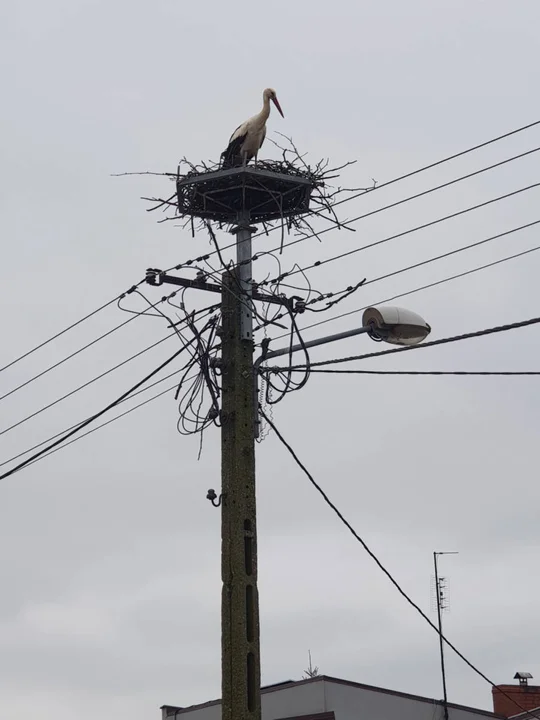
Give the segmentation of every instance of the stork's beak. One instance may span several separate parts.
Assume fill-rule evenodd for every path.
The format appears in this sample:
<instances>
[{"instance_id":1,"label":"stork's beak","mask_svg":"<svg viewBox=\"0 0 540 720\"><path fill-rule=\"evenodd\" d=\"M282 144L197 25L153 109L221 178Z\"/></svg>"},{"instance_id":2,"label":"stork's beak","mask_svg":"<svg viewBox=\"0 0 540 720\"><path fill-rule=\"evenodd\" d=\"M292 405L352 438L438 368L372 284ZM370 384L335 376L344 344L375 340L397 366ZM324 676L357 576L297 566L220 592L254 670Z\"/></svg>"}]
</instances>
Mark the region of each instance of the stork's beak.
<instances>
[{"instance_id":1,"label":"stork's beak","mask_svg":"<svg viewBox=\"0 0 540 720\"><path fill-rule=\"evenodd\" d=\"M272 100L280 114L284 119L284 114L279 103L279 102L275 96Z\"/></svg>"}]
</instances>

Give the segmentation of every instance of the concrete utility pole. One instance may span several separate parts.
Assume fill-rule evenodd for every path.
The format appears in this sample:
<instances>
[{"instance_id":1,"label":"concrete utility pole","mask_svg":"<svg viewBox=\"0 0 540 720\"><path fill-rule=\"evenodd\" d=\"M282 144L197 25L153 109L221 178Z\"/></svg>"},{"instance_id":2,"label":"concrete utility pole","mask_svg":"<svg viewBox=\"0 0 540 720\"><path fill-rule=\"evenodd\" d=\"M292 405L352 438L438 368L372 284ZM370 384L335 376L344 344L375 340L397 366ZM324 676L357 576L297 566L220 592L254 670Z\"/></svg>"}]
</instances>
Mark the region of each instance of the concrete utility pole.
<instances>
[{"instance_id":1,"label":"concrete utility pole","mask_svg":"<svg viewBox=\"0 0 540 720\"><path fill-rule=\"evenodd\" d=\"M222 720L261 720L260 681L259 606L257 583L257 546L255 478L255 422L253 345L251 308L249 304L251 295L251 234L254 229L247 224L244 216L244 224L236 227L238 269L223 273L222 312L222 500Z\"/></svg>"}]
</instances>

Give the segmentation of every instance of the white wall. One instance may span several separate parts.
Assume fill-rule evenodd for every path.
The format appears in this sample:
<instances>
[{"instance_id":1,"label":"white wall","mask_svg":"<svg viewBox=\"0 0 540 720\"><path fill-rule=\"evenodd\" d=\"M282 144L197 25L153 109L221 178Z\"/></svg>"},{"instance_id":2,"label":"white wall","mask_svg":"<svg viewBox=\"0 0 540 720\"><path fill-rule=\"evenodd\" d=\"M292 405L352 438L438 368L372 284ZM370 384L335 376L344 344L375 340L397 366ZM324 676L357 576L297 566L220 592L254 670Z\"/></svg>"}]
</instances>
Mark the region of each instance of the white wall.
<instances>
[{"instance_id":1,"label":"white wall","mask_svg":"<svg viewBox=\"0 0 540 720\"><path fill-rule=\"evenodd\" d=\"M406 698L396 695L346 685L339 683L325 682L325 689L327 710L334 710L336 720L402 720L440 720L444 717L442 706L412 698ZM481 713L464 710L449 708L449 720L481 720L485 718L493 717L489 712Z\"/></svg>"}]
</instances>

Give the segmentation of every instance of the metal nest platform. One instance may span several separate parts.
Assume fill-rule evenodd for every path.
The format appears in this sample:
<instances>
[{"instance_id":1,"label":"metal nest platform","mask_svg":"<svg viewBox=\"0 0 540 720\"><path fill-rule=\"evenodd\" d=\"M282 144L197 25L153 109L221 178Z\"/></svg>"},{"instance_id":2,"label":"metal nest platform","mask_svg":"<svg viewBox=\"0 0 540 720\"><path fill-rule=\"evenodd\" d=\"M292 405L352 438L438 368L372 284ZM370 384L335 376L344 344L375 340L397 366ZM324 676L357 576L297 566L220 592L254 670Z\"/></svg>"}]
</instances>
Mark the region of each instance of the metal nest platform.
<instances>
[{"instance_id":1,"label":"metal nest platform","mask_svg":"<svg viewBox=\"0 0 540 720\"><path fill-rule=\"evenodd\" d=\"M251 223L266 222L304 214L310 212L310 197L319 182L312 172L303 172L297 169L291 172L291 164L277 163L260 163L256 166L250 166L198 173L192 173L177 179L177 193L178 211L180 215L233 224L242 214L248 214Z\"/></svg>"}]
</instances>

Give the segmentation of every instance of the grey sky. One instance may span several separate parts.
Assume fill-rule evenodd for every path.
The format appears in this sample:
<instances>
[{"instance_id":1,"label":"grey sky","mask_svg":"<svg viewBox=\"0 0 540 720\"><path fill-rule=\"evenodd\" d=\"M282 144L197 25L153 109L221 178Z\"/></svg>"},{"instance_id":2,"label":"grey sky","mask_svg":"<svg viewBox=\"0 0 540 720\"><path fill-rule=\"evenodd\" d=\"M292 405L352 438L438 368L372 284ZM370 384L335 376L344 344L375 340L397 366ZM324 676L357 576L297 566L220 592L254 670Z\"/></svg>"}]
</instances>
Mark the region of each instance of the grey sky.
<instances>
[{"instance_id":1,"label":"grey sky","mask_svg":"<svg viewBox=\"0 0 540 720\"><path fill-rule=\"evenodd\" d=\"M60 0L21 0L2 6L3 102L1 217L4 252L0 281L2 365L138 281L148 266L167 267L202 253L209 240L157 222L138 197L163 191L166 184L152 177L112 178L114 171L174 170L179 157L216 159L235 126L259 108L263 87L276 87L286 118L272 114L269 129L286 132L312 159L359 160L343 179L354 186L383 181L539 118L537 67L540 8L534 0L383 1L209 2ZM198 440L177 435L175 403L171 394L3 482L1 492L0 716L15 720L37 713L44 719L156 719L160 703L190 704L219 696L219 513L204 499L209 486L219 488L219 435L208 431L201 461L197 462ZM452 612L445 618L447 635L496 682L509 681L518 668L540 677L538 615L539 487L536 479L540 380L533 378L364 377L313 376L307 387L275 408L276 423L339 506L415 599L429 611L432 550L460 550L460 555L442 560L450 581ZM258 449L259 539L264 684L301 676L309 649L323 673L440 698L437 637L403 601L325 505L271 435ZM537 290L540 252L410 297L402 304L424 315L438 337L538 315ZM310 281L322 291L336 290L539 218L537 190L312 271ZM294 246L281 262L305 265L538 181L536 155L357 224L357 233L334 233ZM3 428L165 335L159 319L140 319L46 377L1 402ZM538 329L532 329L368 362L362 369L538 369ZM98 410L173 352L173 340L1 438L1 461ZM367 288L340 305L341 313L538 244L534 228ZM341 217L352 217L540 144L536 129L344 206ZM113 307L0 376L2 394L127 317ZM490 688L458 660L448 656L450 699L490 709ZM364 337L313 352L315 360L374 349ZM309 338L351 327L361 316L353 315L305 333ZM262 278L277 267L270 259L256 268ZM257 250L275 246L275 237L258 240ZM214 300L192 296L195 307ZM277 154L269 143L262 155Z\"/></svg>"}]
</instances>

